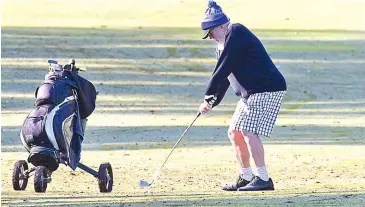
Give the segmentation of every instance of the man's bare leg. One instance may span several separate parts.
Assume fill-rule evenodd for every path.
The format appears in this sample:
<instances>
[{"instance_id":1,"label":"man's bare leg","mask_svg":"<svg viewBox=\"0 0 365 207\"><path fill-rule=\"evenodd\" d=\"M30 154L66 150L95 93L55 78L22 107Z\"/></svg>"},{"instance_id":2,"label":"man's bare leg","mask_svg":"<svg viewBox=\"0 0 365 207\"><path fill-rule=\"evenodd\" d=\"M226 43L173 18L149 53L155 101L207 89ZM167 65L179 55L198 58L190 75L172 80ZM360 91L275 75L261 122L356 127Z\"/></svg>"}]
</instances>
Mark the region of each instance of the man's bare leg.
<instances>
[{"instance_id":1,"label":"man's bare leg","mask_svg":"<svg viewBox=\"0 0 365 207\"><path fill-rule=\"evenodd\" d=\"M269 177L266 169L264 151L263 145L260 138L257 134L250 132L244 131L246 132L243 132L244 139L246 143L254 162L256 166L257 172L256 174L264 181L268 181Z\"/></svg>"},{"instance_id":2,"label":"man's bare leg","mask_svg":"<svg viewBox=\"0 0 365 207\"><path fill-rule=\"evenodd\" d=\"M230 139L232 146L233 146L237 161L241 169L242 168L249 168L250 166L250 156L248 148L242 133L241 131L233 130L230 129L228 132L228 135Z\"/></svg>"},{"instance_id":3,"label":"man's bare leg","mask_svg":"<svg viewBox=\"0 0 365 207\"><path fill-rule=\"evenodd\" d=\"M238 189L240 187L242 187L246 185L252 180L253 176L252 170L250 166L250 156L248 148L243 136L242 132L230 129L228 131L228 135L230 139L232 146L233 146L237 161L240 167L240 176L234 185L227 185L222 188L223 190L234 191Z\"/></svg>"}]
</instances>

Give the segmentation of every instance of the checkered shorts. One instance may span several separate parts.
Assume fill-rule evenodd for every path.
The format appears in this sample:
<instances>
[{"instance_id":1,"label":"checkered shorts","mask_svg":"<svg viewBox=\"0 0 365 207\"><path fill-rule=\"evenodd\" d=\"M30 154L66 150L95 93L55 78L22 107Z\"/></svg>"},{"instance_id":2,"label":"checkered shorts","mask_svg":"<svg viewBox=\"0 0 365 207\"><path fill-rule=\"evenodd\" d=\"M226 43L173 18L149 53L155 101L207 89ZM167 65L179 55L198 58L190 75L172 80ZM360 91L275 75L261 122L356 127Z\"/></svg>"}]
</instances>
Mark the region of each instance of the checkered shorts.
<instances>
[{"instance_id":1,"label":"checkered shorts","mask_svg":"<svg viewBox=\"0 0 365 207\"><path fill-rule=\"evenodd\" d=\"M239 131L248 131L253 133L270 137L272 131L278 115L282 100L286 92L287 91L278 91L276 92L268 92L252 94L247 98L242 98L238 103L235 112L234 112L230 126L231 129Z\"/></svg>"}]
</instances>

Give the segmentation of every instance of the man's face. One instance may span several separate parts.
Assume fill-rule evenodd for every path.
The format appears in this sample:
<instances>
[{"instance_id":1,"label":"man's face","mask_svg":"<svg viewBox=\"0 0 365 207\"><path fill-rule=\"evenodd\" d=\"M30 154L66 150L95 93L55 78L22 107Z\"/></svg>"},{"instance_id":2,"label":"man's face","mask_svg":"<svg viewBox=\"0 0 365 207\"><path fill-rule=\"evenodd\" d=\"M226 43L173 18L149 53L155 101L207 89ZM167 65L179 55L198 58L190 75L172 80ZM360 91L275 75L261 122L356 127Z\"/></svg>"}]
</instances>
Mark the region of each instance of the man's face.
<instances>
[{"instance_id":1,"label":"man's face","mask_svg":"<svg viewBox=\"0 0 365 207\"><path fill-rule=\"evenodd\" d=\"M218 26L216 27L211 29L209 33L209 37L210 39L214 39L215 41L219 43L223 43L225 39L225 34L224 27L222 26Z\"/></svg>"}]
</instances>

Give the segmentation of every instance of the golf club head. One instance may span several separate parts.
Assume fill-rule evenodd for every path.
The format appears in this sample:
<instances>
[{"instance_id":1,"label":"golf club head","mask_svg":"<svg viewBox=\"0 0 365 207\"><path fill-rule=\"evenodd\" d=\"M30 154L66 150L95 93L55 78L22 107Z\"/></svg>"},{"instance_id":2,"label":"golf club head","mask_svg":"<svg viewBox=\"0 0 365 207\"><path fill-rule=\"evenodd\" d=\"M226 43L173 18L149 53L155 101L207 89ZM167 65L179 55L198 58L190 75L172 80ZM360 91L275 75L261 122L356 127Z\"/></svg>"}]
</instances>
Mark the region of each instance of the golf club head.
<instances>
[{"instance_id":1,"label":"golf club head","mask_svg":"<svg viewBox=\"0 0 365 207\"><path fill-rule=\"evenodd\" d=\"M149 187L151 184L146 181L142 179L141 181L140 179L139 186L142 187Z\"/></svg>"}]
</instances>

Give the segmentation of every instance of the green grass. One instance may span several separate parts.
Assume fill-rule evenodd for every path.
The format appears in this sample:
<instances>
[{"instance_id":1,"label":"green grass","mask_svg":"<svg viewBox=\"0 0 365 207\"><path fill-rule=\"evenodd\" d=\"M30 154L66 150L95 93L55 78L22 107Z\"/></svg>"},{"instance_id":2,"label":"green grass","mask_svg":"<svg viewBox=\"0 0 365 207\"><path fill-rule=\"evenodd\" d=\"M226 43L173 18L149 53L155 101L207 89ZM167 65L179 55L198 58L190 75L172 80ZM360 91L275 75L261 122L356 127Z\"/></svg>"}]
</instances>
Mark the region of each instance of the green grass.
<instances>
[{"instance_id":1,"label":"green grass","mask_svg":"<svg viewBox=\"0 0 365 207\"><path fill-rule=\"evenodd\" d=\"M304 52L317 52L315 51L322 52L351 52L360 50L360 46L348 45L336 43L331 42L327 43L324 43L326 42L318 44L314 43L304 44L297 43L276 45L270 45L266 48L270 51L276 51L278 52L283 51Z\"/></svg>"},{"instance_id":2,"label":"green grass","mask_svg":"<svg viewBox=\"0 0 365 207\"><path fill-rule=\"evenodd\" d=\"M176 53L177 47L168 47L166 48L167 50L169 58L170 57L176 57Z\"/></svg>"},{"instance_id":3,"label":"green grass","mask_svg":"<svg viewBox=\"0 0 365 207\"><path fill-rule=\"evenodd\" d=\"M205 66L201 64L197 63L192 63L190 64L182 65L179 67L183 67L186 69L184 70L191 71L202 72L206 72L207 70Z\"/></svg>"},{"instance_id":4,"label":"green grass","mask_svg":"<svg viewBox=\"0 0 365 207\"><path fill-rule=\"evenodd\" d=\"M304 93L307 97L305 99L298 102L292 102L286 107L282 109L279 113L282 114L286 114L294 112L297 109L313 101L317 98L315 94L311 93L309 93L305 91ZM289 97L288 99L290 99Z\"/></svg>"},{"instance_id":5,"label":"green grass","mask_svg":"<svg viewBox=\"0 0 365 207\"><path fill-rule=\"evenodd\" d=\"M199 47L195 47L191 49L191 52L192 56L199 58L206 58L207 57L206 53L205 55L200 52L200 48Z\"/></svg>"}]
</instances>

